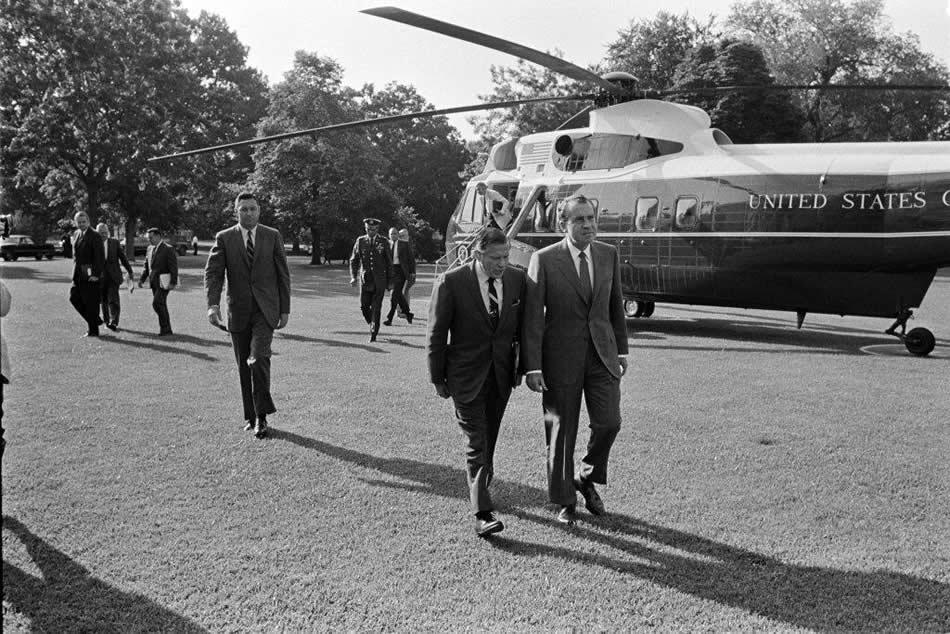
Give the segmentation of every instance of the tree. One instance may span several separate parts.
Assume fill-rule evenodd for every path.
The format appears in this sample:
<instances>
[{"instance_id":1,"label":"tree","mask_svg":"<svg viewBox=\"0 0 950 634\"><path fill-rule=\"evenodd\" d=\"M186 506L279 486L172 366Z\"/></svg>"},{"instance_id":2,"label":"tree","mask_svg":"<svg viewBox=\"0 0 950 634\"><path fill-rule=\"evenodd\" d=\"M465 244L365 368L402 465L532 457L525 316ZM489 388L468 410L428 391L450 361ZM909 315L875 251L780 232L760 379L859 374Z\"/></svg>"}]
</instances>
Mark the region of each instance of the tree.
<instances>
[{"instance_id":1,"label":"tree","mask_svg":"<svg viewBox=\"0 0 950 634\"><path fill-rule=\"evenodd\" d=\"M584 107L575 101L555 101L546 103L526 105L489 111L486 115L469 117L470 122L486 148L505 139L557 128ZM519 59L513 67L492 66L490 70L494 88L491 94L478 96L484 102L506 101L551 96L568 96L590 93L591 89L547 68ZM552 54L559 57L564 55L556 49Z\"/></svg>"},{"instance_id":2,"label":"tree","mask_svg":"<svg viewBox=\"0 0 950 634\"><path fill-rule=\"evenodd\" d=\"M734 5L727 22L728 29L739 37L750 39L761 47L779 82L825 86L833 83L854 84L900 83L906 81L946 85L950 76L947 67L920 50L919 39L912 34L894 35L888 18L883 13L883 0L796 0L792 3L773 0L754 0ZM806 135L816 141L885 139L890 140L912 140L948 138L947 121L950 117L950 99L943 93L810 91L800 96L806 116Z\"/></svg>"},{"instance_id":3,"label":"tree","mask_svg":"<svg viewBox=\"0 0 950 634\"><path fill-rule=\"evenodd\" d=\"M653 19L632 19L628 26L618 32L618 38L607 45L607 53L601 66L607 70L629 72L638 78L640 88L645 89L661 90L669 88L673 85L677 67L695 47L712 41L716 36L713 25L715 20L711 16L706 24L701 23L687 13L679 16L660 10Z\"/></svg>"},{"instance_id":4,"label":"tree","mask_svg":"<svg viewBox=\"0 0 950 634\"><path fill-rule=\"evenodd\" d=\"M75 202L85 207L94 221L108 204L114 207L109 212L131 219L148 214L172 211L169 196L186 190L182 186L171 187L171 182L194 174L189 166L147 169L146 158L178 149L190 141L219 142L244 129L264 86L259 74L244 67L244 49L219 21L204 15L194 22L171 0L101 0L94 3L4 2L0 40L0 78L5 90L3 105L3 176L20 188L45 180L45 175L55 170L65 174L81 186L84 199ZM234 92L248 98L249 108L235 108ZM44 201L33 201L37 207L45 207ZM136 223L127 222L129 233ZM149 191L156 186L165 193Z\"/></svg>"},{"instance_id":5,"label":"tree","mask_svg":"<svg viewBox=\"0 0 950 634\"><path fill-rule=\"evenodd\" d=\"M713 126L722 129L737 143L785 142L800 140L804 116L795 104L789 101L786 95L778 92L746 90L714 94L697 92L678 95L679 99L702 108L710 115ZM677 67L673 88L694 88L743 84L769 86L775 83L768 70L762 51L753 44L724 38L717 43L700 45Z\"/></svg>"},{"instance_id":6,"label":"tree","mask_svg":"<svg viewBox=\"0 0 950 634\"><path fill-rule=\"evenodd\" d=\"M348 236L351 241L362 229L361 219L365 216L390 217L397 206L396 197L381 183L378 175L386 172L387 161L362 132L347 131L297 138L257 146L254 152L255 170L251 180L254 187L271 206L278 224L290 236L309 228L313 246L311 264L321 263L322 244L331 244ZM298 50L292 70L285 75L285 80L271 89L268 113L258 130L264 136L295 129L304 129L359 119L359 111L355 92L342 86L342 69L336 61Z\"/></svg>"},{"instance_id":7,"label":"tree","mask_svg":"<svg viewBox=\"0 0 950 634\"><path fill-rule=\"evenodd\" d=\"M418 118L403 122L369 127L367 131L376 148L388 162L388 167L381 177L382 183L395 194L402 206L410 208L419 220L439 229L444 229L461 193L463 183L460 174L472 157L458 132L444 116ZM412 86L390 83L382 90L377 91L372 84L364 86L359 97L359 103L364 117L369 118L424 111L433 108Z\"/></svg>"}]
</instances>

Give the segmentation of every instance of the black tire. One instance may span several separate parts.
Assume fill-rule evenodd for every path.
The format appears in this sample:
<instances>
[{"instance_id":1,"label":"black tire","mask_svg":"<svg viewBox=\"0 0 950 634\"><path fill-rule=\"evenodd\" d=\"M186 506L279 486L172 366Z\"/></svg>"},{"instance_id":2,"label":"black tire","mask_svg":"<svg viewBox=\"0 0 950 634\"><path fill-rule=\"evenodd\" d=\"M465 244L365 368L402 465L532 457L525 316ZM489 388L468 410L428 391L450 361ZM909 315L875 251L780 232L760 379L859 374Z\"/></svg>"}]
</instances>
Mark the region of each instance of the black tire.
<instances>
[{"instance_id":1,"label":"black tire","mask_svg":"<svg viewBox=\"0 0 950 634\"><path fill-rule=\"evenodd\" d=\"M47 254L46 256L47 260L51 260L54 258L54 254Z\"/></svg>"},{"instance_id":2,"label":"black tire","mask_svg":"<svg viewBox=\"0 0 950 634\"><path fill-rule=\"evenodd\" d=\"M10 257L9 255L9 260L15 261L19 258L18 257L17 255L11 255Z\"/></svg>"},{"instance_id":3,"label":"black tire","mask_svg":"<svg viewBox=\"0 0 950 634\"><path fill-rule=\"evenodd\" d=\"M904 339L905 346L909 352L917 356L927 356L935 347L935 337L928 329L919 327L911 329L905 336Z\"/></svg>"},{"instance_id":4,"label":"black tire","mask_svg":"<svg viewBox=\"0 0 950 634\"><path fill-rule=\"evenodd\" d=\"M655 308L655 302L644 302L644 308L642 314L643 317L648 318L652 316L654 312Z\"/></svg>"},{"instance_id":5,"label":"black tire","mask_svg":"<svg viewBox=\"0 0 950 634\"><path fill-rule=\"evenodd\" d=\"M43 257L42 254L37 254L34 256L36 261L41 261Z\"/></svg>"}]
</instances>

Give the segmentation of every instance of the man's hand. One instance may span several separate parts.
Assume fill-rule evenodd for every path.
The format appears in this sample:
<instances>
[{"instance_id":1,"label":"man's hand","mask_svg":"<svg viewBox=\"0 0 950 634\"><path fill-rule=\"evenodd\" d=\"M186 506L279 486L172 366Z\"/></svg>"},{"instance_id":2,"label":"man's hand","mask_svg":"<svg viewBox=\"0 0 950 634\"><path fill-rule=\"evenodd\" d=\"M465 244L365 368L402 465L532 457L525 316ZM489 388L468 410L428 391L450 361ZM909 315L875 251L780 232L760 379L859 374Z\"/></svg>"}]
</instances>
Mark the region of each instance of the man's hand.
<instances>
[{"instance_id":1,"label":"man's hand","mask_svg":"<svg viewBox=\"0 0 950 634\"><path fill-rule=\"evenodd\" d=\"M350 283L350 285L355 287L356 285L356 278L351 278Z\"/></svg>"},{"instance_id":2,"label":"man's hand","mask_svg":"<svg viewBox=\"0 0 950 634\"><path fill-rule=\"evenodd\" d=\"M444 383L435 384L435 389L438 396L444 399L449 398L450 394L446 384Z\"/></svg>"},{"instance_id":3,"label":"man's hand","mask_svg":"<svg viewBox=\"0 0 950 634\"><path fill-rule=\"evenodd\" d=\"M276 327L277 331L285 327L289 321L289 313L281 313L280 316L279 321Z\"/></svg>"},{"instance_id":4,"label":"man's hand","mask_svg":"<svg viewBox=\"0 0 950 634\"><path fill-rule=\"evenodd\" d=\"M525 379L528 387L531 391L538 392L546 391L547 389L542 373L538 372L533 372L526 375Z\"/></svg>"},{"instance_id":5,"label":"man's hand","mask_svg":"<svg viewBox=\"0 0 950 634\"><path fill-rule=\"evenodd\" d=\"M215 307L209 311L208 318L210 324L216 327L220 328L222 324L221 323L221 316L219 307Z\"/></svg>"},{"instance_id":6,"label":"man's hand","mask_svg":"<svg viewBox=\"0 0 950 634\"><path fill-rule=\"evenodd\" d=\"M625 376L628 368L628 359L625 357L619 357L621 376Z\"/></svg>"}]
</instances>

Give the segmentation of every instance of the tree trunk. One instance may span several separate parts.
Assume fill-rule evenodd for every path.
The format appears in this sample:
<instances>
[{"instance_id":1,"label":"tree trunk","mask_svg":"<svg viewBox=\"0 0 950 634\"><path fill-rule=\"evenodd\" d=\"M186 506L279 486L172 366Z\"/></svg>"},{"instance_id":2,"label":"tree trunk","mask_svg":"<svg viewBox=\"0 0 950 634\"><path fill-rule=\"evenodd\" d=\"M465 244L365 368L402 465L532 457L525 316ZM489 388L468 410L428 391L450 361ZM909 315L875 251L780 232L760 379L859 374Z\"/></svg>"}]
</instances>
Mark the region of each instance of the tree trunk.
<instances>
[{"instance_id":1,"label":"tree trunk","mask_svg":"<svg viewBox=\"0 0 950 634\"><path fill-rule=\"evenodd\" d=\"M95 228L97 222L99 207L99 184L93 181L87 181L86 185L87 195L87 213L91 227Z\"/></svg>"},{"instance_id":2,"label":"tree trunk","mask_svg":"<svg viewBox=\"0 0 950 634\"><path fill-rule=\"evenodd\" d=\"M316 265L321 264L322 262L320 243L320 230L315 226L310 226L311 233L312 245L310 265Z\"/></svg>"},{"instance_id":3,"label":"tree trunk","mask_svg":"<svg viewBox=\"0 0 950 634\"><path fill-rule=\"evenodd\" d=\"M137 218L127 214L125 226L125 234L126 244L125 246L126 254L130 262L135 262L135 257L134 246L135 231L137 224Z\"/></svg>"}]
</instances>

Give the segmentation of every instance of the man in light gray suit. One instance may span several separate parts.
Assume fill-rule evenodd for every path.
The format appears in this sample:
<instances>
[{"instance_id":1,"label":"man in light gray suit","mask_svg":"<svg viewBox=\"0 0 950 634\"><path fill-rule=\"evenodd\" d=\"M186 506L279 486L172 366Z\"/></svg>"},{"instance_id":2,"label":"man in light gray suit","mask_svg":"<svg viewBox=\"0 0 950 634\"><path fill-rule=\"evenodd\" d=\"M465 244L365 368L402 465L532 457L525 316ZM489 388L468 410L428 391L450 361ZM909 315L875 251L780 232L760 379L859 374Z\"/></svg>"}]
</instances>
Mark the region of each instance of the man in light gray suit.
<instances>
[{"instance_id":1,"label":"man in light gray suit","mask_svg":"<svg viewBox=\"0 0 950 634\"><path fill-rule=\"evenodd\" d=\"M564 240L533 253L529 262L522 350L527 385L531 390L542 393L548 455L547 464L550 501L559 507L557 521L572 526L576 521L576 489L584 496L586 509L597 516L607 512L594 484L606 484L608 455L620 427L620 378L626 372L628 346L620 274L619 255L613 246L595 241L597 226L594 206L586 197L576 196L565 201L558 211L558 227L567 234ZM575 478L574 453L582 394L587 405L591 431L586 453Z\"/></svg>"},{"instance_id":2,"label":"man in light gray suit","mask_svg":"<svg viewBox=\"0 0 950 634\"><path fill-rule=\"evenodd\" d=\"M221 328L220 298L225 275L228 283L228 326L239 371L246 431L253 430L256 437L263 438L267 435L267 415L276 412L270 391L270 362L273 331L285 327L289 320L290 304L290 277L282 236L276 229L259 224L260 210L253 193L240 193L235 200L235 210L238 224L217 234L206 265L205 278L209 323Z\"/></svg>"}]
</instances>

